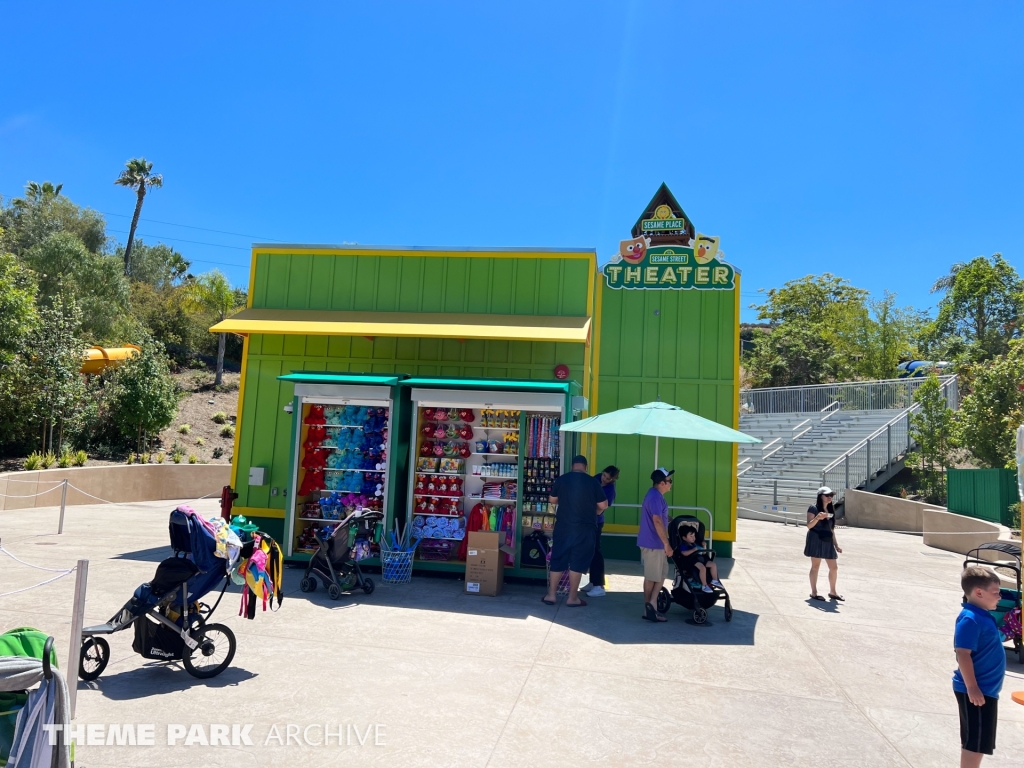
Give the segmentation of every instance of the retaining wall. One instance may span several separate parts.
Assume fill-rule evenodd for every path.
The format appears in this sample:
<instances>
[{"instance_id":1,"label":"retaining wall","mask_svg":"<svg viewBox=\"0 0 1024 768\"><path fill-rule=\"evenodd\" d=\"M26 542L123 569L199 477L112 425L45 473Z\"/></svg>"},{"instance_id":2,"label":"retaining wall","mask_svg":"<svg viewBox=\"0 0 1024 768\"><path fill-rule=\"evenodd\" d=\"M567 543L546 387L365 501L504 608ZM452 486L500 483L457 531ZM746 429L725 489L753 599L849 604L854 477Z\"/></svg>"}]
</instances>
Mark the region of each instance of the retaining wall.
<instances>
[{"instance_id":1,"label":"retaining wall","mask_svg":"<svg viewBox=\"0 0 1024 768\"><path fill-rule=\"evenodd\" d=\"M923 512L928 509L946 510L928 504L869 492L847 489L845 498L844 515L846 524L852 527L902 531L923 532Z\"/></svg>"},{"instance_id":2,"label":"retaining wall","mask_svg":"<svg viewBox=\"0 0 1024 768\"><path fill-rule=\"evenodd\" d=\"M206 496L218 498L222 488L230 483L230 465L149 464L145 465L118 465L15 472L0 474L0 510L60 506L62 481L68 480L66 504L73 505L160 500L195 499Z\"/></svg>"}]
</instances>

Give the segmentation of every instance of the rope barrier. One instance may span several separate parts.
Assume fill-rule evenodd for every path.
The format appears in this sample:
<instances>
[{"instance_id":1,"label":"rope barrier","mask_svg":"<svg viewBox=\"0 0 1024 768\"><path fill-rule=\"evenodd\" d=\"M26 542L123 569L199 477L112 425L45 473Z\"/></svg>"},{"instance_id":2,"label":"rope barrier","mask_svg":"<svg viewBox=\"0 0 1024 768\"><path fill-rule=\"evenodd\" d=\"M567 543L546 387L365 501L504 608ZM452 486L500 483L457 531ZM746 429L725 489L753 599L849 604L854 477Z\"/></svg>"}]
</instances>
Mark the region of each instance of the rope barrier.
<instances>
[{"instance_id":1,"label":"rope barrier","mask_svg":"<svg viewBox=\"0 0 1024 768\"><path fill-rule=\"evenodd\" d=\"M49 568L32 564L22 560L11 553L0 545L0 552L6 555L17 562L28 567L43 571L57 573L58 575L31 586L16 590L4 593L0 593L0 598L32 590L51 583L67 576L75 571L76 567L69 569L59 569Z\"/></svg>"},{"instance_id":2,"label":"rope barrier","mask_svg":"<svg viewBox=\"0 0 1024 768\"><path fill-rule=\"evenodd\" d=\"M12 554L1 545L0 546L0 553L5 554L20 564L39 570L58 573L64 573L68 572L68 569L61 569L49 568L32 564L24 561Z\"/></svg>"},{"instance_id":3,"label":"rope barrier","mask_svg":"<svg viewBox=\"0 0 1024 768\"><path fill-rule=\"evenodd\" d=\"M0 493L0 497L7 498L32 498L56 491L60 488L61 484L60 484L35 494L23 495L12 495Z\"/></svg>"},{"instance_id":4,"label":"rope barrier","mask_svg":"<svg viewBox=\"0 0 1024 768\"><path fill-rule=\"evenodd\" d=\"M997 532L992 531L925 531L897 530L870 528L865 528L861 530L869 530L892 533L903 534L926 535L983 535ZM744 507L736 507L742 510L767 517L783 520L787 522L793 522L798 527L805 527L805 522L799 521L798 517L787 517L764 512ZM847 529L855 527L853 526L846 526ZM795 516L800 513L794 513Z\"/></svg>"},{"instance_id":5,"label":"rope barrier","mask_svg":"<svg viewBox=\"0 0 1024 768\"><path fill-rule=\"evenodd\" d=\"M109 505L125 507L133 507L151 509L150 504L163 502L168 500L154 500L145 504L137 503L122 503L109 501L93 495L69 483L68 487L74 489L83 495ZM198 498L184 501L183 503L189 503L206 499L220 493L220 491L215 491Z\"/></svg>"},{"instance_id":6,"label":"rope barrier","mask_svg":"<svg viewBox=\"0 0 1024 768\"><path fill-rule=\"evenodd\" d=\"M17 590L0 594L0 598L21 593L44 586L67 576L74 572L77 568L72 568L54 577L34 585Z\"/></svg>"}]
</instances>

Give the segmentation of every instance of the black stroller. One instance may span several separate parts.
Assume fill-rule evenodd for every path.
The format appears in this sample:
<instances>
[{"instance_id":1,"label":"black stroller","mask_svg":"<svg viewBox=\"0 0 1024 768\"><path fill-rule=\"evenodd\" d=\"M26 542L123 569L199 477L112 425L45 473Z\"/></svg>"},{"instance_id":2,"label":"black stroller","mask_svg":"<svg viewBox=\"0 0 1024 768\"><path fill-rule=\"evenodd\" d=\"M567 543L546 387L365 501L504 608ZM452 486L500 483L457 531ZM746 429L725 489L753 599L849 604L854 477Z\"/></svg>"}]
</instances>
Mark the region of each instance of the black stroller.
<instances>
[{"instance_id":1,"label":"black stroller","mask_svg":"<svg viewBox=\"0 0 1024 768\"><path fill-rule=\"evenodd\" d=\"M161 562L152 581L139 586L130 600L105 624L84 628L78 676L87 681L98 679L110 659L110 646L102 636L123 630L135 624L134 651L145 658L166 661L181 660L187 672L198 678L211 678L221 673L230 665L236 650L236 640L231 630L223 625L206 623L220 602L229 581L226 560L215 555L216 541L213 534L191 513L175 510L170 513L169 529L171 544L176 555ZM198 602L223 580L224 584L214 607Z\"/></svg>"},{"instance_id":2,"label":"black stroller","mask_svg":"<svg viewBox=\"0 0 1024 768\"><path fill-rule=\"evenodd\" d=\"M726 621L731 621L733 612L729 595L724 588L711 586L712 592L703 592L696 569L691 568L689 573L684 573L680 565L682 561L680 550L683 535L679 528L688 527L696 530L696 543L701 549L701 554L709 560L714 560L716 552L706 547L704 524L697 517L682 515L674 518L670 521L668 531L669 542L673 549L672 559L676 567L676 571L671 592L663 587L657 597L657 611L664 614L674 602L693 612L693 621L700 626L707 622L707 609L715 605L720 599L724 598L724 614Z\"/></svg>"},{"instance_id":3,"label":"black stroller","mask_svg":"<svg viewBox=\"0 0 1024 768\"><path fill-rule=\"evenodd\" d=\"M383 519L382 512L364 509L353 512L338 523L314 530L313 534L318 547L311 557L300 583L301 592L314 592L318 584L313 573L322 581L331 600L339 600L343 593L357 586L368 595L374 591L375 585L371 578L363 576L358 563L352 556L353 544L350 530L354 525L356 529L355 540L372 538L377 523Z\"/></svg>"}]
</instances>

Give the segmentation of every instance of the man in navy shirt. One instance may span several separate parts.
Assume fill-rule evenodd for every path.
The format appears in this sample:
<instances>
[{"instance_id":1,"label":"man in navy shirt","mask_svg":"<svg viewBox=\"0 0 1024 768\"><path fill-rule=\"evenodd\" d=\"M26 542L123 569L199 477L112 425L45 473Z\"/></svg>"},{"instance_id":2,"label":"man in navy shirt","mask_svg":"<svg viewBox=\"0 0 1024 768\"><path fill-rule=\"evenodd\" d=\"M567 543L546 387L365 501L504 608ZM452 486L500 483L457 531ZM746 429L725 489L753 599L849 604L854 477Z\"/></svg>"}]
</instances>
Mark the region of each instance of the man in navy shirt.
<instances>
[{"instance_id":1,"label":"man in navy shirt","mask_svg":"<svg viewBox=\"0 0 1024 768\"><path fill-rule=\"evenodd\" d=\"M584 590L589 597L605 596L605 563L601 547L601 535L605 521L604 510L597 515L597 532L594 555L590 566L589 575L590 583ZM619 476L619 469L613 465L609 465L600 473L594 476L600 483L605 495L609 508L614 504L616 493L616 482Z\"/></svg>"},{"instance_id":2,"label":"man in navy shirt","mask_svg":"<svg viewBox=\"0 0 1024 768\"><path fill-rule=\"evenodd\" d=\"M1006 669L1005 651L1000 633L995 621L989 612L996 608L1000 599L1000 579L995 572L982 566L972 565L963 570L961 581L965 602L956 622L954 644L958 667L953 676L953 687L959 709L961 744L961 768L977 768L981 763L983 755L993 753L995 747L998 699Z\"/></svg>"},{"instance_id":3,"label":"man in navy shirt","mask_svg":"<svg viewBox=\"0 0 1024 768\"><path fill-rule=\"evenodd\" d=\"M548 605L555 605L558 585L563 572L569 570L569 592L566 602L567 607L587 606L586 602L578 594L581 577L592 561L597 530L596 518L608 505L600 483L587 473L587 459L580 454L572 459L572 471L557 478L549 495L549 503L557 505L555 525L552 534L552 547L549 564L550 570L548 593L541 599Z\"/></svg>"}]
</instances>

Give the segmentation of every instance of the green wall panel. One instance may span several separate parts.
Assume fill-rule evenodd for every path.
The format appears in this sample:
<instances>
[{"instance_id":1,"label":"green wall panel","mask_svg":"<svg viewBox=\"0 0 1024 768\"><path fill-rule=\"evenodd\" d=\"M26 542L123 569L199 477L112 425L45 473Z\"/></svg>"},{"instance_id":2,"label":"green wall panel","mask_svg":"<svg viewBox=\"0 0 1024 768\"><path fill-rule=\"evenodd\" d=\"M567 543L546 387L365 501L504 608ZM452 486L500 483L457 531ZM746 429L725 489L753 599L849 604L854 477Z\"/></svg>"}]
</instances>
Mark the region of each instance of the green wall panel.
<instances>
[{"instance_id":1,"label":"green wall panel","mask_svg":"<svg viewBox=\"0 0 1024 768\"><path fill-rule=\"evenodd\" d=\"M734 425L735 395L736 293L721 291L674 291L610 290L602 285L602 315L597 382L598 411L602 413L660 399L728 426ZM735 470L731 444L715 444L681 440L660 440L658 464L676 469L676 482L668 498L670 505L707 507L714 514L716 531L733 531L732 482ZM598 436L595 470L613 463L621 469L617 501L628 504L639 504L650 486L649 476L654 466L654 438ZM637 508L613 508L607 523L633 526L638 524Z\"/></svg>"},{"instance_id":2,"label":"green wall panel","mask_svg":"<svg viewBox=\"0 0 1024 768\"><path fill-rule=\"evenodd\" d=\"M416 255L278 254L257 254L252 307L270 308L518 314L586 315L588 260L577 258L562 259L425 256ZM293 386L278 381L276 376L296 370L536 379L552 379L555 364L566 363L578 377L583 373L584 346L575 344L439 339L254 335L250 337L237 461L238 506L284 508L290 496L270 496L270 487L289 487L292 417L282 410L293 398ZM253 466L268 467L268 485L252 488L247 487L248 469Z\"/></svg>"}]
</instances>

